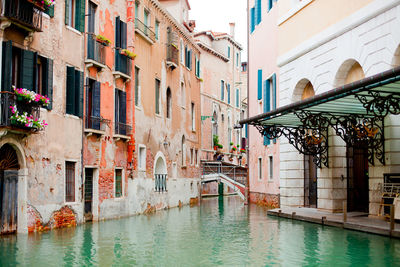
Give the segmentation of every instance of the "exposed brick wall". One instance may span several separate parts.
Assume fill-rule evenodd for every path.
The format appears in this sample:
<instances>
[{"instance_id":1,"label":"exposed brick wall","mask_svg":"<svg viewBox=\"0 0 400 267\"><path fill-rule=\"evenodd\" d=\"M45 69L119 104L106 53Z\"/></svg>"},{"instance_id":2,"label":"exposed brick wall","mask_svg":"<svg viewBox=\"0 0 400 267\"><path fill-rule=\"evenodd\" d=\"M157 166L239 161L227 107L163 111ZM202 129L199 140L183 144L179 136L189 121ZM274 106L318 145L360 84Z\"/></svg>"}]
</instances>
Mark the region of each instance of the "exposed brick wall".
<instances>
[{"instance_id":1,"label":"exposed brick wall","mask_svg":"<svg viewBox=\"0 0 400 267\"><path fill-rule=\"evenodd\" d=\"M258 205L263 206L270 208L276 208L280 207L280 197L279 195L269 194L254 192L250 192L249 197L251 203L254 203Z\"/></svg>"},{"instance_id":2,"label":"exposed brick wall","mask_svg":"<svg viewBox=\"0 0 400 267\"><path fill-rule=\"evenodd\" d=\"M99 178L99 200L101 204L103 200L113 198L114 194L114 170L105 170L101 169L100 171Z\"/></svg>"},{"instance_id":3,"label":"exposed brick wall","mask_svg":"<svg viewBox=\"0 0 400 267\"><path fill-rule=\"evenodd\" d=\"M39 212L32 206L28 204L27 207L27 222L28 232L31 233L36 232L40 232L50 230L50 227L46 225L45 227L43 224L43 220Z\"/></svg>"},{"instance_id":4,"label":"exposed brick wall","mask_svg":"<svg viewBox=\"0 0 400 267\"><path fill-rule=\"evenodd\" d=\"M73 227L77 225L76 220L76 215L72 208L68 207L70 206L65 206L61 208L61 209L54 212L50 220L50 225L54 228Z\"/></svg>"}]
</instances>

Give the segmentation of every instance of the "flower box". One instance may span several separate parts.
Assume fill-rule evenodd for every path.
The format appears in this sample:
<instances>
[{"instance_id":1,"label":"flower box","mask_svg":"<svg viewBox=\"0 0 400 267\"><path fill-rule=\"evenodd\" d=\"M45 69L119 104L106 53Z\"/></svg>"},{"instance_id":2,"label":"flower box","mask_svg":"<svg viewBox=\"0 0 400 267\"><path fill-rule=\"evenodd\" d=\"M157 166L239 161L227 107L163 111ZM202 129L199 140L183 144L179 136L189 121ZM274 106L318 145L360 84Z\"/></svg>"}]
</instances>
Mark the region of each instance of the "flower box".
<instances>
[{"instance_id":1,"label":"flower box","mask_svg":"<svg viewBox=\"0 0 400 267\"><path fill-rule=\"evenodd\" d=\"M29 90L22 88L13 88L17 101L20 102L38 106L42 106L47 107L50 103L50 99L46 96L41 95Z\"/></svg>"},{"instance_id":2,"label":"flower box","mask_svg":"<svg viewBox=\"0 0 400 267\"><path fill-rule=\"evenodd\" d=\"M109 46L111 44L111 40L106 37L102 35L97 35L96 37L96 41L100 43L105 46Z\"/></svg>"},{"instance_id":3,"label":"flower box","mask_svg":"<svg viewBox=\"0 0 400 267\"><path fill-rule=\"evenodd\" d=\"M136 57L136 56L137 55L132 52L126 49L122 49L121 51L120 49L120 54L123 55L127 56L128 58L133 59Z\"/></svg>"}]
</instances>

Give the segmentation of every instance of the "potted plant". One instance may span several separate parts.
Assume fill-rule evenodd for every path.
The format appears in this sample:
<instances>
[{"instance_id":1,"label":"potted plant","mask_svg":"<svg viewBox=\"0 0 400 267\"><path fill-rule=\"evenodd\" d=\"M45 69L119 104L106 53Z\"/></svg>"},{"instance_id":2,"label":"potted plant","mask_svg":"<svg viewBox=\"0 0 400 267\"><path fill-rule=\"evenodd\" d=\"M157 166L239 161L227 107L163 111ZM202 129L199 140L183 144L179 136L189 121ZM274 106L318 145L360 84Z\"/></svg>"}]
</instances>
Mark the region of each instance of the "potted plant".
<instances>
[{"instance_id":1,"label":"potted plant","mask_svg":"<svg viewBox=\"0 0 400 267\"><path fill-rule=\"evenodd\" d=\"M104 36L99 34L100 35L96 35L96 41L104 45L105 46L109 46L111 44L111 40Z\"/></svg>"},{"instance_id":2,"label":"potted plant","mask_svg":"<svg viewBox=\"0 0 400 267\"><path fill-rule=\"evenodd\" d=\"M213 144L214 150L217 150L219 141L219 139L218 135L213 135Z\"/></svg>"},{"instance_id":3,"label":"potted plant","mask_svg":"<svg viewBox=\"0 0 400 267\"><path fill-rule=\"evenodd\" d=\"M241 148L240 151L242 153L246 153L246 149L245 148Z\"/></svg>"},{"instance_id":4,"label":"potted plant","mask_svg":"<svg viewBox=\"0 0 400 267\"><path fill-rule=\"evenodd\" d=\"M126 49L122 49L120 52L120 54L124 55L130 58L130 59L134 59L137 55L134 53Z\"/></svg>"},{"instance_id":5,"label":"potted plant","mask_svg":"<svg viewBox=\"0 0 400 267\"><path fill-rule=\"evenodd\" d=\"M10 118L11 124L21 127L29 129L34 129L41 130L45 128L48 124L43 120L33 118L33 116L28 114L27 112L22 113L24 114L19 114L19 112L15 104L14 106L10 106L11 111L12 115Z\"/></svg>"},{"instance_id":6,"label":"potted plant","mask_svg":"<svg viewBox=\"0 0 400 267\"><path fill-rule=\"evenodd\" d=\"M28 104L38 105L46 107L50 104L50 99L46 96L41 95L27 89L23 88L17 88L13 87L14 92L17 98L17 101L21 102L30 103Z\"/></svg>"}]
</instances>

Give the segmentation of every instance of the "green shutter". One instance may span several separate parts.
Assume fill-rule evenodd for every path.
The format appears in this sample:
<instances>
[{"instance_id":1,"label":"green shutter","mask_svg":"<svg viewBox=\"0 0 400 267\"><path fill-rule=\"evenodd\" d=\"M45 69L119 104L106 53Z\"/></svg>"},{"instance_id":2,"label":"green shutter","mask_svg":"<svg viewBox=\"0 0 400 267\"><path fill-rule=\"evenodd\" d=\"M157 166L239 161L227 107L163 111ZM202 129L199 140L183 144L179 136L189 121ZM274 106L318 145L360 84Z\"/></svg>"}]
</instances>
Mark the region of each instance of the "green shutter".
<instances>
[{"instance_id":1,"label":"green shutter","mask_svg":"<svg viewBox=\"0 0 400 267\"><path fill-rule=\"evenodd\" d=\"M85 0L76 0L75 25L75 29L76 29L81 32L84 32L85 30Z\"/></svg>"},{"instance_id":2,"label":"green shutter","mask_svg":"<svg viewBox=\"0 0 400 267\"><path fill-rule=\"evenodd\" d=\"M126 49L127 47L127 24L125 22L121 21L120 24L121 22L121 47L122 49Z\"/></svg>"},{"instance_id":3,"label":"green shutter","mask_svg":"<svg viewBox=\"0 0 400 267\"><path fill-rule=\"evenodd\" d=\"M75 71L74 67L68 67L67 65L67 74L66 93L66 113L74 115L75 113Z\"/></svg>"},{"instance_id":4,"label":"green shutter","mask_svg":"<svg viewBox=\"0 0 400 267\"><path fill-rule=\"evenodd\" d=\"M258 92L257 97L258 95L257 99L260 100L262 99L262 71L260 68L258 71L258 85L257 83L258 87L257 85L258 90L256 91Z\"/></svg>"},{"instance_id":5,"label":"green shutter","mask_svg":"<svg viewBox=\"0 0 400 267\"><path fill-rule=\"evenodd\" d=\"M120 16L116 17L115 22L115 45L117 48L121 48L121 28L120 17L118 17Z\"/></svg>"},{"instance_id":6,"label":"green shutter","mask_svg":"<svg viewBox=\"0 0 400 267\"><path fill-rule=\"evenodd\" d=\"M27 50L21 50L21 60L20 65L21 63L20 74L20 87L35 91L35 85L34 81L35 75L37 58L37 54L31 51Z\"/></svg>"},{"instance_id":7,"label":"green shutter","mask_svg":"<svg viewBox=\"0 0 400 267\"><path fill-rule=\"evenodd\" d=\"M273 88L272 89L273 105L272 109L275 110L277 107L277 93L276 88L277 90L276 85L277 87L276 82L276 74L274 73L272 77L272 84Z\"/></svg>"},{"instance_id":8,"label":"green shutter","mask_svg":"<svg viewBox=\"0 0 400 267\"><path fill-rule=\"evenodd\" d=\"M68 25L69 25L69 10L71 7L69 5L69 1L67 0L65 0L65 24Z\"/></svg>"},{"instance_id":9,"label":"green shutter","mask_svg":"<svg viewBox=\"0 0 400 267\"><path fill-rule=\"evenodd\" d=\"M3 51L2 70L2 91L11 91L12 85L12 41L6 41L8 42L3 42Z\"/></svg>"},{"instance_id":10,"label":"green shutter","mask_svg":"<svg viewBox=\"0 0 400 267\"><path fill-rule=\"evenodd\" d=\"M50 99L50 103L46 108L49 110L53 109L52 108L53 100L53 60L49 59L45 59L46 63L43 68L44 72L44 74L43 87L45 91L44 94Z\"/></svg>"},{"instance_id":11,"label":"green shutter","mask_svg":"<svg viewBox=\"0 0 400 267\"><path fill-rule=\"evenodd\" d=\"M45 13L48 14L52 19L54 16L54 4L53 6L47 7L46 8Z\"/></svg>"},{"instance_id":12,"label":"green shutter","mask_svg":"<svg viewBox=\"0 0 400 267\"><path fill-rule=\"evenodd\" d=\"M156 79L155 86L155 110L156 114L160 114L159 100L160 92L160 82L157 80Z\"/></svg>"},{"instance_id":13,"label":"green shutter","mask_svg":"<svg viewBox=\"0 0 400 267\"><path fill-rule=\"evenodd\" d=\"M83 91L84 85L84 77L83 72L79 71L75 71L75 115L79 117L83 117L83 113L84 93L84 89Z\"/></svg>"}]
</instances>

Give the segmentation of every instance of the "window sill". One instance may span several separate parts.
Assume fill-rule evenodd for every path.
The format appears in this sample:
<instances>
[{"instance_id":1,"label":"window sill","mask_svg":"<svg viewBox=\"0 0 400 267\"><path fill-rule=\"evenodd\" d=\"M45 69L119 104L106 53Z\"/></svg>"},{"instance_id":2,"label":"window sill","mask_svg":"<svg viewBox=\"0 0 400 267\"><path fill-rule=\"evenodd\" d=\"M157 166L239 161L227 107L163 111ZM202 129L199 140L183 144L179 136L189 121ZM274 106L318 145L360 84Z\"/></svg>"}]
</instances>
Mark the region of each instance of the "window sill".
<instances>
[{"instance_id":1,"label":"window sill","mask_svg":"<svg viewBox=\"0 0 400 267\"><path fill-rule=\"evenodd\" d=\"M159 114L155 113L155 117L162 118L160 119L164 118Z\"/></svg>"},{"instance_id":2,"label":"window sill","mask_svg":"<svg viewBox=\"0 0 400 267\"><path fill-rule=\"evenodd\" d=\"M85 129L84 132L87 136L88 137L94 134L95 135L101 136L105 135L105 131L101 130L91 129Z\"/></svg>"},{"instance_id":3,"label":"window sill","mask_svg":"<svg viewBox=\"0 0 400 267\"><path fill-rule=\"evenodd\" d=\"M135 109L142 111L142 107L140 106L136 106L135 104Z\"/></svg>"},{"instance_id":4,"label":"window sill","mask_svg":"<svg viewBox=\"0 0 400 267\"><path fill-rule=\"evenodd\" d=\"M106 68L106 66L94 60L90 59L86 59L85 62L86 68L95 67L99 70L101 71L101 70Z\"/></svg>"},{"instance_id":5,"label":"window sill","mask_svg":"<svg viewBox=\"0 0 400 267\"><path fill-rule=\"evenodd\" d=\"M114 134L113 137L114 138L116 142L120 140L123 140L121 141L127 142L131 139L130 136L117 134Z\"/></svg>"},{"instance_id":6,"label":"window sill","mask_svg":"<svg viewBox=\"0 0 400 267\"><path fill-rule=\"evenodd\" d=\"M115 79L116 79L120 78L125 79L126 82L129 82L131 78L132 77L119 71L113 71L112 73Z\"/></svg>"},{"instance_id":7,"label":"window sill","mask_svg":"<svg viewBox=\"0 0 400 267\"><path fill-rule=\"evenodd\" d=\"M66 28L71 31L79 35L80 36L82 36L82 33L76 29L68 25L66 25Z\"/></svg>"},{"instance_id":8,"label":"window sill","mask_svg":"<svg viewBox=\"0 0 400 267\"><path fill-rule=\"evenodd\" d=\"M78 120L82 119L81 118L75 115L69 114L66 113L65 116L65 118L70 118Z\"/></svg>"},{"instance_id":9,"label":"window sill","mask_svg":"<svg viewBox=\"0 0 400 267\"><path fill-rule=\"evenodd\" d=\"M137 29L135 29L135 33L137 33L139 35L146 41L150 44L153 45L155 42L144 34L144 33Z\"/></svg>"}]
</instances>

